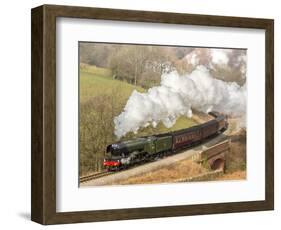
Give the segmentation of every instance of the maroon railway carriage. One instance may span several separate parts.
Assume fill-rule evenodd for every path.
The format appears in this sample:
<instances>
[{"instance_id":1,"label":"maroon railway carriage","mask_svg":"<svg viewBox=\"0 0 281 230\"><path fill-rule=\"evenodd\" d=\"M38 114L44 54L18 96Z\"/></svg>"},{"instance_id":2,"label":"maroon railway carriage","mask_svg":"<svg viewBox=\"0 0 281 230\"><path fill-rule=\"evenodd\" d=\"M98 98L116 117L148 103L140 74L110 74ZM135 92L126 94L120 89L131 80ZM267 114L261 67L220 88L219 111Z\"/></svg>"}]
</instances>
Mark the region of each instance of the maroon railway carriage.
<instances>
[{"instance_id":1,"label":"maroon railway carriage","mask_svg":"<svg viewBox=\"0 0 281 230\"><path fill-rule=\"evenodd\" d=\"M201 133L199 125L189 128L180 130L172 133L172 149L173 151L184 148L188 146L190 146L196 142L199 142L201 139Z\"/></svg>"},{"instance_id":2,"label":"maroon railway carriage","mask_svg":"<svg viewBox=\"0 0 281 230\"><path fill-rule=\"evenodd\" d=\"M224 116L216 116L216 119L214 119L203 124L197 125L193 127L173 132L172 133L172 140L173 138L172 145L172 150L175 151L186 148L190 146L195 145L202 141L223 131L226 129L228 124ZM216 113L212 116L217 115Z\"/></svg>"}]
</instances>

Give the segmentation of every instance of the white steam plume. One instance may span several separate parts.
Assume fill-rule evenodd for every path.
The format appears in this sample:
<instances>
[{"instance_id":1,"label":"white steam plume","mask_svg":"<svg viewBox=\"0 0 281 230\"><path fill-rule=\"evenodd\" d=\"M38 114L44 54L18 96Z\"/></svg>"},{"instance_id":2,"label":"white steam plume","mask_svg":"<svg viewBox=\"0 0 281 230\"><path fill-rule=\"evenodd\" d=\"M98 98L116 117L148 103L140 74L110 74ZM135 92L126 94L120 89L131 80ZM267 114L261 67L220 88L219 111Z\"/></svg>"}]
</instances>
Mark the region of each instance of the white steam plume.
<instances>
[{"instance_id":1,"label":"white steam plume","mask_svg":"<svg viewBox=\"0 0 281 230\"><path fill-rule=\"evenodd\" d=\"M142 127L146 127L150 125L154 127L161 121L168 128L174 125L178 117L183 116L192 117L192 108L204 112L208 112L212 110L218 111L229 115L240 116L244 117L246 113L246 89L245 85L241 87L235 82L228 83L214 78L210 75L208 69L203 66L199 66L190 74L180 76L176 71L162 75L160 86L152 87L145 93L133 91L122 113L114 118L115 128L115 135L119 138L125 135L129 132L137 132Z\"/></svg>"}]
</instances>

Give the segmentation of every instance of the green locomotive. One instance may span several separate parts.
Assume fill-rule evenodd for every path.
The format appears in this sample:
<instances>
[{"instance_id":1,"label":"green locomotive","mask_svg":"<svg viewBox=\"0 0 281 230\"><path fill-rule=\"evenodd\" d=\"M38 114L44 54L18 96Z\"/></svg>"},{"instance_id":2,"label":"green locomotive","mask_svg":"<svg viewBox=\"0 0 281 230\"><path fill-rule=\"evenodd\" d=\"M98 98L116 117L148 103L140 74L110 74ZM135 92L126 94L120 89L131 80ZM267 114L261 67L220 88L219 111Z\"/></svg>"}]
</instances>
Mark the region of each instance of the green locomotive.
<instances>
[{"instance_id":1,"label":"green locomotive","mask_svg":"<svg viewBox=\"0 0 281 230\"><path fill-rule=\"evenodd\" d=\"M104 164L107 168L112 170L117 169L126 168L131 165L145 161L150 161L157 157L165 155L171 151L172 147L172 135L162 135L136 138L134 139L113 144L108 146L106 151L106 155L104 160Z\"/></svg>"}]
</instances>

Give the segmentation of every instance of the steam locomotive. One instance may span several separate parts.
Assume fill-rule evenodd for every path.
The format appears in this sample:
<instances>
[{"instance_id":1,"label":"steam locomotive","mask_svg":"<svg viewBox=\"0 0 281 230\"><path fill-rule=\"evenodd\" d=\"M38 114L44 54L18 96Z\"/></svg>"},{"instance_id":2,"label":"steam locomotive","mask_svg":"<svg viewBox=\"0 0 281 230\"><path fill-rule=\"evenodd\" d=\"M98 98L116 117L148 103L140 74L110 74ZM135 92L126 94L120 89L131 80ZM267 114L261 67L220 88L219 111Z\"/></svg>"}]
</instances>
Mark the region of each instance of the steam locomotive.
<instances>
[{"instance_id":1,"label":"steam locomotive","mask_svg":"<svg viewBox=\"0 0 281 230\"><path fill-rule=\"evenodd\" d=\"M149 161L151 161L164 156L173 154L179 151L199 144L203 141L211 137L219 134L227 130L228 126L227 116L216 112L210 112L209 114L215 118L205 123L188 128L162 134L142 137L115 143L107 146L103 166L109 171L118 171L122 169L125 169L133 165Z\"/></svg>"}]
</instances>

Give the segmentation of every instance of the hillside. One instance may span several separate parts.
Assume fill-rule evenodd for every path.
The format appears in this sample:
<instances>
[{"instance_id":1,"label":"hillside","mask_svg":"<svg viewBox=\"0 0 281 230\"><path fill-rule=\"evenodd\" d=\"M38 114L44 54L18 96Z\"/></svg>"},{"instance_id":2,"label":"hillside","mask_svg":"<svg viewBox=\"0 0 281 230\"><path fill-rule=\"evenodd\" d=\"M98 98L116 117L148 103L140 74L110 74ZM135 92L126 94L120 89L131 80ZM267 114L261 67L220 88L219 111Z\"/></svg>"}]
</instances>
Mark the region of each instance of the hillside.
<instances>
[{"instance_id":1,"label":"hillside","mask_svg":"<svg viewBox=\"0 0 281 230\"><path fill-rule=\"evenodd\" d=\"M133 91L145 92L145 89L138 86L135 86L124 81L115 80L110 70L93 66L82 64L80 67L80 89L80 175L94 171L100 171L102 168L102 163L106 146L111 143L118 141L114 134L114 117L121 113L128 99ZM177 120L175 125L169 129L165 127L162 123L158 124L155 128L150 127L142 128L137 134L129 133L121 139L123 140L141 136L162 133L189 127L198 123L194 120L186 117L182 117Z\"/></svg>"}]
</instances>

